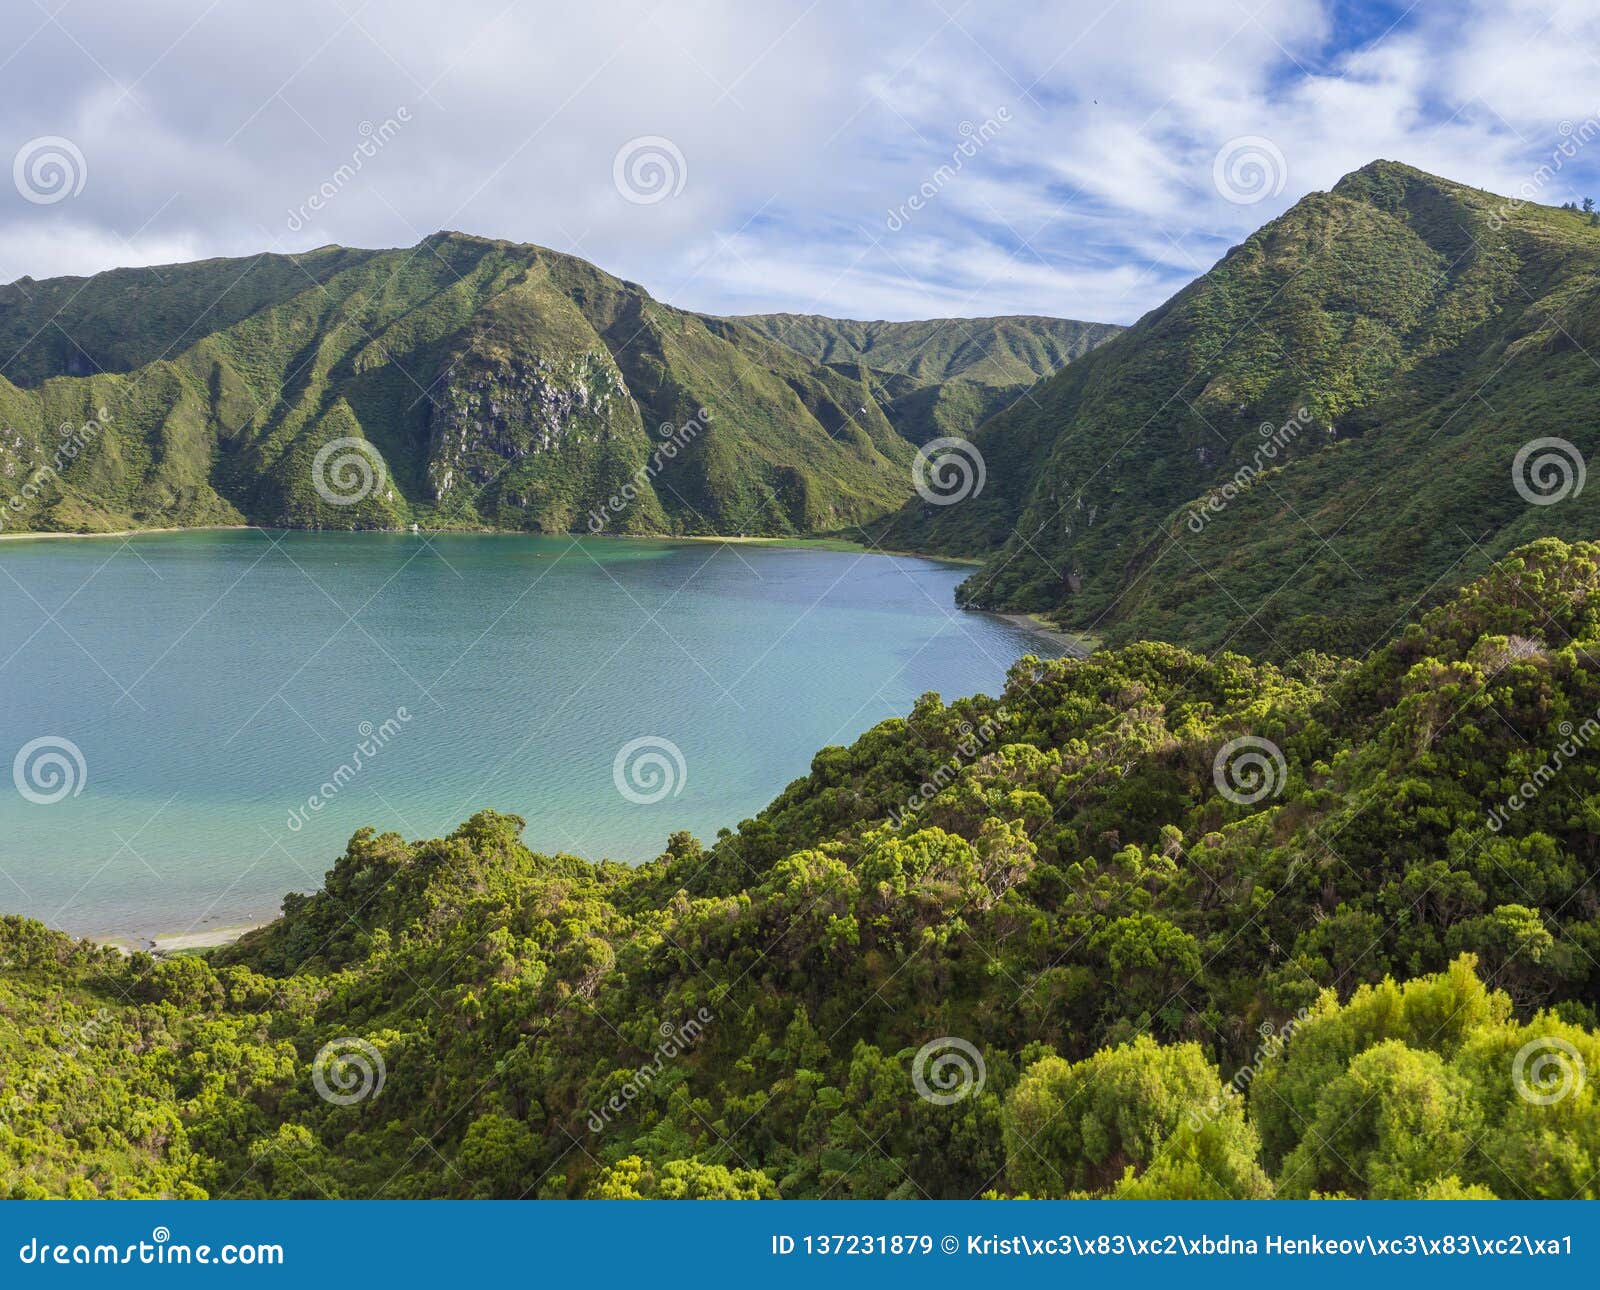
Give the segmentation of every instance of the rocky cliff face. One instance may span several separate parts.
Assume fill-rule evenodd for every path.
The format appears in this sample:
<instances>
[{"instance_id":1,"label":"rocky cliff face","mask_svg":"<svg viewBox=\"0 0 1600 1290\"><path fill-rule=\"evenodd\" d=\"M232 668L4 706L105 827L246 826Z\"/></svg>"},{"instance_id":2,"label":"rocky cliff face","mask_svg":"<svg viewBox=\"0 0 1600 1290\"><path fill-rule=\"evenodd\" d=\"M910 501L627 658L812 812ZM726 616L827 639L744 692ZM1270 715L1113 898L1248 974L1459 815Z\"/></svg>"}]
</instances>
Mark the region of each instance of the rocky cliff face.
<instances>
[{"instance_id":1,"label":"rocky cliff face","mask_svg":"<svg viewBox=\"0 0 1600 1290\"><path fill-rule=\"evenodd\" d=\"M575 357L549 357L537 354L515 354L499 364L469 357L441 374L430 394L431 408L426 472L430 496L443 504L462 483L485 487L500 479L510 468L533 457L596 444L617 432L616 421L637 430L638 416L622 378L608 354L589 351Z\"/></svg>"},{"instance_id":2,"label":"rocky cliff face","mask_svg":"<svg viewBox=\"0 0 1600 1290\"><path fill-rule=\"evenodd\" d=\"M8 529L77 530L230 522L339 529L490 526L545 531L584 530L591 511L606 509L606 532L790 534L874 518L905 496L912 450L867 392L826 366L732 325L724 333L583 261L535 247L442 232L413 250L354 252L329 247L297 257L269 256L0 287L0 423L29 441L110 411L105 430L6 517ZM656 462L660 424L701 426L669 461ZM9 445L14 480L39 461ZM835 405L861 409L845 431Z\"/></svg>"}]
</instances>

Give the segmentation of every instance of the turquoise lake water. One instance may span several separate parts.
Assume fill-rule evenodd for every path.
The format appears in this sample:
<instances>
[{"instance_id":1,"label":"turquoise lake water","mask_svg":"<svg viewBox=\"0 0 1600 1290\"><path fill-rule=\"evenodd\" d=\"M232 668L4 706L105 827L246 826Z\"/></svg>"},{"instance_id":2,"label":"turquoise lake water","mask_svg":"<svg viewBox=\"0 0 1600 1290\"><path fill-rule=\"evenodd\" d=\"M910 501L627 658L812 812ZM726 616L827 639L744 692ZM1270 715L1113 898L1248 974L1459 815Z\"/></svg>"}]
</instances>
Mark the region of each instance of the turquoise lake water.
<instances>
[{"instance_id":1,"label":"turquoise lake water","mask_svg":"<svg viewBox=\"0 0 1600 1290\"><path fill-rule=\"evenodd\" d=\"M952 608L962 568L925 560L820 549L486 535L275 534L247 531L0 543L0 911L27 914L74 933L129 936L228 927L273 916L285 891L314 889L357 827L437 837L483 806L523 815L532 848L637 862L660 853L670 832L686 827L706 840L759 810L831 743L845 743L931 689L950 697L996 688L1017 656L1059 652L1011 622Z\"/></svg>"}]
</instances>

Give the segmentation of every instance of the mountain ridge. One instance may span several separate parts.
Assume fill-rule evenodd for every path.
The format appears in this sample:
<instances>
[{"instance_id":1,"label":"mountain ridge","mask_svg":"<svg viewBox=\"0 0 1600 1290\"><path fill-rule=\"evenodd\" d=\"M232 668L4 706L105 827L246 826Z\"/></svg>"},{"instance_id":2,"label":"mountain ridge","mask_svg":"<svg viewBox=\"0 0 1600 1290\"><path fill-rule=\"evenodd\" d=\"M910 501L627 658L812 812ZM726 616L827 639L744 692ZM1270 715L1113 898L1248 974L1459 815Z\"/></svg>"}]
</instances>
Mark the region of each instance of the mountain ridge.
<instances>
[{"instance_id":1,"label":"mountain ridge","mask_svg":"<svg viewBox=\"0 0 1600 1290\"><path fill-rule=\"evenodd\" d=\"M36 483L0 514L7 528L77 531L248 522L295 527L466 527L631 533L809 535L852 525L892 510L904 494L914 444L880 405L931 389L923 379L896 376L891 396L881 374L822 365L743 326L678 310L586 262L542 247L443 231L401 251L325 247L298 255L263 255L8 284L0 293L0 458L6 479ZM93 425L59 461L45 427ZM955 404L982 411L965 389Z\"/></svg>"},{"instance_id":2,"label":"mountain ridge","mask_svg":"<svg viewBox=\"0 0 1600 1290\"><path fill-rule=\"evenodd\" d=\"M1051 374L1124 329L1120 326L1039 315L1000 315L989 317L955 317L913 321L863 320L783 312L728 317L826 363L858 363L875 369L938 381L961 377L992 385L1018 385ZM971 339L972 324L983 324L982 339Z\"/></svg>"},{"instance_id":3,"label":"mountain ridge","mask_svg":"<svg viewBox=\"0 0 1600 1290\"><path fill-rule=\"evenodd\" d=\"M465 527L694 535L841 535L889 549L982 560L958 597L968 607L1045 613L1070 631L1115 643L1150 637L1283 659L1307 648L1359 655L1383 637L1413 599L1428 604L1514 546L1545 535L1582 539L1600 526L1600 493L1580 487L1588 457L1599 443L1600 235L1591 216L1497 196L1380 160L1297 202L1128 329L1024 316L901 323L776 314L723 318L677 310L586 262L531 246L444 232L403 251L321 250L0 287L0 407L0 468L23 481L52 463L47 427L91 424L104 406L112 427L57 464L31 498L0 511L6 528L72 530L250 522L299 527ZM945 439L970 440L983 461L984 489L952 506L913 493L918 449ZM348 506L313 487L319 460L385 485ZM1568 471L1570 496L1538 497L1514 471ZM250 265L220 298L203 289L221 266ZM1011 381L1065 361L1038 382Z\"/></svg>"},{"instance_id":4,"label":"mountain ridge","mask_svg":"<svg viewBox=\"0 0 1600 1290\"><path fill-rule=\"evenodd\" d=\"M1030 389L1029 396L973 435L988 471L984 493L945 507L915 499L873 531L885 544L987 560L960 592L969 606L1048 612L1063 626L1118 642L1150 637L1285 657L1306 646L1359 654L1385 635L1412 596L1438 595L1516 545L1547 533L1575 540L1600 528L1596 493L1525 502L1512 476L1522 446L1559 435L1576 473L1600 440L1592 397L1600 371L1585 343L1600 336L1600 233L1585 214L1503 199L1393 162L1374 162L1301 201L1227 253L1205 274L1101 347ZM1427 516L1460 516L1462 533L1442 532Z\"/></svg>"}]
</instances>

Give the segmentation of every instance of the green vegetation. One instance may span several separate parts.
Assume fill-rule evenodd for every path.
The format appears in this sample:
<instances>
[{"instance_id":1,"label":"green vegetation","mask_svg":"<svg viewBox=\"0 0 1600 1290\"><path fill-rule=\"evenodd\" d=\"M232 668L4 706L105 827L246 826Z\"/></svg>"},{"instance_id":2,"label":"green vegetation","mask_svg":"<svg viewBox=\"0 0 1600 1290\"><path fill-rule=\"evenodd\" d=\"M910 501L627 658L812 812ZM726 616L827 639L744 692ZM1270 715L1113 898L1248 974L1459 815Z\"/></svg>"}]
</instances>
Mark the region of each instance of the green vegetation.
<instances>
[{"instance_id":1,"label":"green vegetation","mask_svg":"<svg viewBox=\"0 0 1600 1290\"><path fill-rule=\"evenodd\" d=\"M580 260L539 248L442 232L405 251L361 251L338 248L18 283L0 288L0 344L8 356L0 386L0 518L6 530L83 531L234 523L337 528L451 527L637 533L789 535L838 531L892 511L908 491L912 441L949 424L970 428L1001 405L1002 392L975 376L942 391L937 379L824 363L741 324L679 311ZM1068 338L1081 324L1005 319L978 325L962 355L934 348L950 366L1026 380L1078 352ZM996 359L985 365L975 354L992 332Z\"/></svg>"},{"instance_id":2,"label":"green vegetation","mask_svg":"<svg viewBox=\"0 0 1600 1290\"><path fill-rule=\"evenodd\" d=\"M778 314L719 319L675 310L583 262L534 247L441 233L406 251L322 250L0 287L0 343L13 355L0 382L0 469L15 489L47 467L45 480L0 517L9 531L245 522L326 527L469 527L633 533L867 537L881 547L985 561L960 592L969 606L1046 613L1062 627L1114 645L1152 638L1283 661L1308 648L1358 657L1516 546L1546 535L1580 541L1600 525L1600 489L1577 487L1600 430L1600 235L1590 211L1520 203L1380 161L1299 202L1130 329L1029 316L891 324ZM987 486L954 506L907 499L915 447L943 436L972 438L984 458ZM352 438L383 465L382 483L355 505L332 505L314 487L319 450Z\"/></svg>"},{"instance_id":3,"label":"green vegetation","mask_svg":"<svg viewBox=\"0 0 1600 1290\"><path fill-rule=\"evenodd\" d=\"M914 501L875 531L886 546L990 557L961 592L972 606L1038 610L1116 643L1154 638L1284 660L1308 646L1358 656L1388 638L1417 602L1434 603L1516 546L1546 534L1574 540L1600 532L1600 492L1591 487L1550 505L1530 505L1512 483L1519 448L1552 436L1572 444L1566 470L1600 443L1600 234L1585 213L1515 202L1382 161L1345 177L1330 193L1313 193L1227 254L1212 270L1127 330L1042 383L975 434L989 477L981 495L944 508ZM1544 497L1557 493L1556 462L1547 458Z\"/></svg>"},{"instance_id":4,"label":"green vegetation","mask_svg":"<svg viewBox=\"0 0 1600 1290\"><path fill-rule=\"evenodd\" d=\"M1036 381L1057 371L1122 330L1120 326L1032 316L966 319L958 318L911 322L861 321L782 313L743 316L730 320L867 384L895 427L916 445L941 436L970 437L983 422L1017 402Z\"/></svg>"},{"instance_id":5,"label":"green vegetation","mask_svg":"<svg viewBox=\"0 0 1600 1290\"><path fill-rule=\"evenodd\" d=\"M1013 386L1030 383L1056 372L1123 329L1117 325L1026 315L985 318L954 318L907 322L846 320L810 315L776 313L739 316L729 320L749 327L795 351L829 364L858 364L882 372L908 376L924 386L957 380L990 386Z\"/></svg>"},{"instance_id":6,"label":"green vegetation","mask_svg":"<svg viewBox=\"0 0 1600 1290\"><path fill-rule=\"evenodd\" d=\"M1020 660L1000 697L926 698L847 748L829 748L761 814L705 847L685 833L639 869L530 851L516 818L483 811L447 838L416 842L360 831L314 895L288 897L281 920L206 958L123 957L13 918L0 921L0 1160L13 1195L417 1196L1600 1196L1600 903L1591 879L1600 863L1600 545L1544 540L1522 549L1360 663L1307 652L1280 665L1147 642L1073 661ZM1256 778L1225 755L1242 739L1263 755Z\"/></svg>"}]
</instances>

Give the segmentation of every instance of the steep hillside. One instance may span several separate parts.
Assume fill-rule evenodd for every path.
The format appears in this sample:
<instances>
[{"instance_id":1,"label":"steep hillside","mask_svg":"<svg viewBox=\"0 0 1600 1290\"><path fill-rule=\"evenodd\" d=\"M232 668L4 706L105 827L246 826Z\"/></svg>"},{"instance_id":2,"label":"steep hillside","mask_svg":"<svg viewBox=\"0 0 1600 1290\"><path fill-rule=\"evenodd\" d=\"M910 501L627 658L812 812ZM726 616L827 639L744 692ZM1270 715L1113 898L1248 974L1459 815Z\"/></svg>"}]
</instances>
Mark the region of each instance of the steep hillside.
<instances>
[{"instance_id":1,"label":"steep hillside","mask_svg":"<svg viewBox=\"0 0 1600 1290\"><path fill-rule=\"evenodd\" d=\"M907 322L837 320L814 315L764 314L728 319L867 384L897 430L917 446L937 437L970 437L985 421L1012 406L1036 381L1057 371L1122 330L1119 326L1033 316L943 319Z\"/></svg>"},{"instance_id":2,"label":"steep hillside","mask_svg":"<svg viewBox=\"0 0 1600 1290\"><path fill-rule=\"evenodd\" d=\"M1528 547L1359 664L1307 657L1289 669L1151 643L1055 664L1021 659L998 698L924 699L846 748L821 749L808 775L711 847L676 833L659 860L634 870L529 850L518 819L483 811L447 838L416 842L361 830L313 896L289 896L281 919L207 961L115 955L18 919L0 919L0 1171L11 1194L458 1197L1298 1196L1596 1197L1600 1184L1600 899L1599 762L1600 544Z\"/></svg>"},{"instance_id":3,"label":"steep hillside","mask_svg":"<svg viewBox=\"0 0 1600 1290\"><path fill-rule=\"evenodd\" d=\"M342 250L110 272L89 279L21 280L0 290L0 470L17 494L0 515L7 529L109 529L127 526L242 522L313 527L490 526L551 531L785 533L827 530L879 515L904 499L912 449L879 408L873 383L808 359L745 328L724 327L669 307L585 262L535 247L440 233L405 251Z\"/></svg>"},{"instance_id":4,"label":"steep hillside","mask_svg":"<svg viewBox=\"0 0 1600 1290\"><path fill-rule=\"evenodd\" d=\"M1513 202L1381 161L1302 201L1233 250L1208 273L1124 333L1069 366L972 436L988 472L983 492L946 507L915 500L880 531L887 545L990 557L962 590L968 604L1044 610L1113 642L1152 637L1287 657L1307 645L1360 654L1382 640L1418 598L1438 597L1517 544L1543 534L1577 538L1600 532L1600 491L1580 488L1586 460L1600 442L1600 228L1586 214Z\"/></svg>"},{"instance_id":5,"label":"steep hillside","mask_svg":"<svg viewBox=\"0 0 1600 1290\"><path fill-rule=\"evenodd\" d=\"M1122 330L1118 325L1027 315L980 318L953 318L903 322L836 319L815 315L777 313L739 316L729 320L743 324L804 355L829 364L858 364L884 372L906 375L925 385L960 379L991 386L1022 385L1052 374Z\"/></svg>"}]
</instances>

